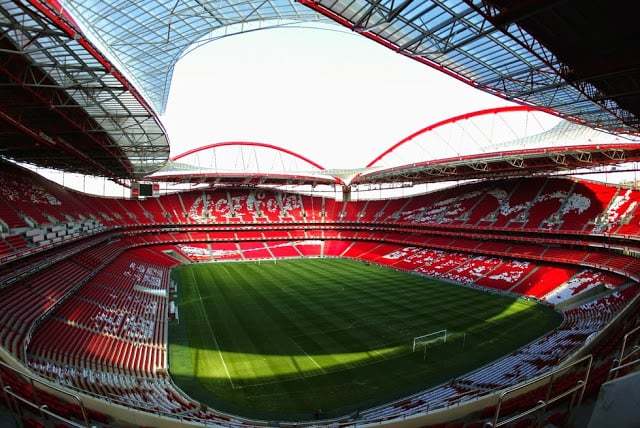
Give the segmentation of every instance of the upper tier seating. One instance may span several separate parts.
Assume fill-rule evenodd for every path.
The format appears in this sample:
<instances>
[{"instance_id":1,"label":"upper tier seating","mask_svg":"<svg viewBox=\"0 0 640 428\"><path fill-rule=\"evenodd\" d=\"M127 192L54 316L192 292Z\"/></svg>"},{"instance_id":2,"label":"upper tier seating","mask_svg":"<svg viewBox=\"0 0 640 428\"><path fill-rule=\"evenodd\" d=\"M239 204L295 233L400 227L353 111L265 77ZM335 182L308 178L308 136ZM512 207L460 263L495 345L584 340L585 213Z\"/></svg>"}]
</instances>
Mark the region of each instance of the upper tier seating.
<instances>
[{"instance_id":1,"label":"upper tier seating","mask_svg":"<svg viewBox=\"0 0 640 428\"><path fill-rule=\"evenodd\" d=\"M352 222L396 222L422 224L459 225L524 229L558 229L562 230L631 233L637 230L638 221L634 217L640 192L625 188L581 180L562 178L530 178L493 181L459 186L422 195L394 200L339 202L329 198L307 196L270 190L197 190L138 201L95 197L69 190L25 169L4 161L0 170L0 223L10 229L85 220L91 218L108 226L141 224L196 223L213 223L316 222L323 221Z\"/></svg>"},{"instance_id":2,"label":"upper tier seating","mask_svg":"<svg viewBox=\"0 0 640 428\"><path fill-rule=\"evenodd\" d=\"M408 223L451 225L475 225L483 227L496 227L518 229L554 229L580 231L593 227L598 219L597 230L614 231L626 215L611 215L605 218L597 217L607 210L617 190L615 187L597 183L558 178L527 178L529 179L505 180L474 184L439 191L425 195L413 197L397 212L381 220ZM622 204L615 209L629 209L629 204ZM631 195L638 192L629 191Z\"/></svg>"},{"instance_id":3,"label":"upper tier seating","mask_svg":"<svg viewBox=\"0 0 640 428\"><path fill-rule=\"evenodd\" d=\"M621 187L575 179L542 177L492 181L458 186L421 195L392 200L340 202L330 198L308 196L271 190L215 189L197 190L142 200L131 200L90 196L66 189L14 164L3 161L0 176L0 263L21 253L27 253L94 233L119 227L183 224L224 224L351 223L414 224L422 226L468 228L472 231L485 230L547 231L554 230L583 234L602 233L637 234L640 224L635 214L640 192Z\"/></svg>"}]
</instances>

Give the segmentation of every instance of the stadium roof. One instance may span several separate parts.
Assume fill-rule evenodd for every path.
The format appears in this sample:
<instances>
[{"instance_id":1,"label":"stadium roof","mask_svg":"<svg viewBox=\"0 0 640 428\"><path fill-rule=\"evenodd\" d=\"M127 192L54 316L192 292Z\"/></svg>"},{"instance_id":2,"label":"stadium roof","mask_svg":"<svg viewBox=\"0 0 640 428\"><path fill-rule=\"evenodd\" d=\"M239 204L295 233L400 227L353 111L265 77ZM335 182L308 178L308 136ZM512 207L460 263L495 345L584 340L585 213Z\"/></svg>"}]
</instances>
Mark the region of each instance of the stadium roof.
<instances>
[{"instance_id":1,"label":"stadium roof","mask_svg":"<svg viewBox=\"0 0 640 428\"><path fill-rule=\"evenodd\" d=\"M471 112L442 120L421 129L400 140L378 155L365 167L342 170L327 169L299 153L266 143L241 141L216 143L193 149L176 156L161 170L147 177L149 180L182 183L206 183L226 185L334 185L392 183L420 183L494 178L563 172L592 171L602 167L640 161L640 145L637 138L621 137L569 122L527 106L508 106Z\"/></svg>"},{"instance_id":2,"label":"stadium roof","mask_svg":"<svg viewBox=\"0 0 640 428\"><path fill-rule=\"evenodd\" d=\"M382 0L299 0L304 4L337 22L395 51L447 73L473 86L513 101L551 109L563 117L616 133L640 133L640 62L637 45L640 34L636 23L640 5L636 2L628 2L623 5L577 0Z\"/></svg>"},{"instance_id":3,"label":"stadium roof","mask_svg":"<svg viewBox=\"0 0 640 428\"><path fill-rule=\"evenodd\" d=\"M624 8L602 8L575 0L554 1L466 0L352 0L301 0L221 1L180 0L66 0L63 8L57 0L30 0L26 2L7 2L0 6L0 23L3 27L0 54L6 59L0 66L0 156L62 170L116 177L141 177L159 169L167 159L169 149L166 135L153 110L130 81L134 83L160 111L164 110L174 65L186 52L212 40L248 31L320 21L329 18L398 52L444 72L475 87L523 104L542 106L556 114L590 126L621 134L639 132L639 57L636 53L637 27L634 21L639 4ZM76 22L89 32L97 47L85 37ZM441 156L429 159L419 158L422 163L455 157ZM375 169L401 168L405 163ZM106 52L116 67L100 51Z\"/></svg>"},{"instance_id":4,"label":"stadium roof","mask_svg":"<svg viewBox=\"0 0 640 428\"><path fill-rule=\"evenodd\" d=\"M164 111L174 65L189 50L202 43L245 31L320 20L320 14L400 53L444 72L477 88L520 103L549 108L563 117L616 133L640 133L640 110L636 19L640 5L634 3L617 7L576 0L517 1L513 0L309 0L236 0L210 1L190 0L103 0L99 1L67 0L64 5L78 18L133 77L159 111Z\"/></svg>"},{"instance_id":5,"label":"stadium roof","mask_svg":"<svg viewBox=\"0 0 640 428\"><path fill-rule=\"evenodd\" d=\"M342 180L317 163L296 152L266 143L239 141L215 143L189 150L174 157L160 170L146 178L153 181L179 183L206 183L220 185L278 186L287 185L326 185L343 184Z\"/></svg>"},{"instance_id":6,"label":"stadium roof","mask_svg":"<svg viewBox=\"0 0 640 428\"><path fill-rule=\"evenodd\" d=\"M578 172L640 160L640 146L638 137L619 136L606 133L551 116L547 112L526 106L508 106L470 112L436 122L414 132L389 147L367 164L367 170L361 172L350 181L355 184L365 183L411 182L416 183L506 177L563 172Z\"/></svg>"},{"instance_id":7,"label":"stadium roof","mask_svg":"<svg viewBox=\"0 0 640 428\"><path fill-rule=\"evenodd\" d=\"M589 169L628 162L640 162L640 144L627 144L581 145L526 149L486 153L420 162L365 172L355 177L350 183L361 184L399 182L410 182L414 184L457 180L486 179L525 176L563 171L571 172L581 169Z\"/></svg>"},{"instance_id":8,"label":"stadium roof","mask_svg":"<svg viewBox=\"0 0 640 428\"><path fill-rule=\"evenodd\" d=\"M322 16L310 9L292 0L225 0L219 1L177 0L67 0L64 4L86 29L130 75L160 113L165 110L175 64L181 57L201 44L232 35L261 29L295 25L323 20Z\"/></svg>"},{"instance_id":9,"label":"stadium roof","mask_svg":"<svg viewBox=\"0 0 640 428\"><path fill-rule=\"evenodd\" d=\"M379 183L409 183L414 184L477 179L492 179L564 172L571 173L580 170L592 170L601 167L640 161L640 143L619 143L617 144L590 144L533 148L483 153L422 161L391 167L369 167L346 170L311 169L307 168L291 169L284 168L273 170L242 167L238 168L197 166L190 162L181 162L182 155L173 159L161 170L148 176L148 180L159 182L228 185L269 186L374 184ZM219 143L202 148L203 152L213 147L239 143ZM194 150L183 155L192 154L201 150ZM245 152L247 158L255 156ZM260 143L240 143L250 145Z\"/></svg>"},{"instance_id":10,"label":"stadium roof","mask_svg":"<svg viewBox=\"0 0 640 428\"><path fill-rule=\"evenodd\" d=\"M0 6L0 25L3 30L0 42L0 156L41 166L93 175L125 178L143 176L160 167L168 159L169 147L165 132L152 109L129 83L78 30L71 17L59 14L46 0L32 0L28 2L3 2Z\"/></svg>"}]
</instances>

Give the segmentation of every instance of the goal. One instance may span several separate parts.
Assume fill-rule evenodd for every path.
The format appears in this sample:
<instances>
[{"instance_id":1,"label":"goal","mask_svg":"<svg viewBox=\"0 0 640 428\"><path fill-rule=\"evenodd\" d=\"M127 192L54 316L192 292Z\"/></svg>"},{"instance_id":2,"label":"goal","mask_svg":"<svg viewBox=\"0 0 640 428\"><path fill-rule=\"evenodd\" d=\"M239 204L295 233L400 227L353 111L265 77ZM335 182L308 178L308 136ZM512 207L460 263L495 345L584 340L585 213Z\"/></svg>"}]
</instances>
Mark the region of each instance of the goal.
<instances>
[{"instance_id":1,"label":"goal","mask_svg":"<svg viewBox=\"0 0 640 428\"><path fill-rule=\"evenodd\" d=\"M436 344L441 341L446 344L447 340L447 329L437 331L424 335L413 337L412 352L414 352L420 347L424 347L426 351L426 349L429 345Z\"/></svg>"}]
</instances>

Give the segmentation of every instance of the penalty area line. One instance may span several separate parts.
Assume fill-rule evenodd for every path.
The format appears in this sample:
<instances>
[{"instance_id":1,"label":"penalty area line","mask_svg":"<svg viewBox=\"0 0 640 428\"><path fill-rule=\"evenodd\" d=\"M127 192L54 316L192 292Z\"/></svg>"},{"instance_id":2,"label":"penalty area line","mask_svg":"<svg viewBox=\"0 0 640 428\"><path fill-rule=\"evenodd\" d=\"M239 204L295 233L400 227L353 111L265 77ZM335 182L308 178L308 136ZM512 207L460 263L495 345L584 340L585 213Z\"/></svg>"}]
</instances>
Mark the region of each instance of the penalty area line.
<instances>
[{"instance_id":1,"label":"penalty area line","mask_svg":"<svg viewBox=\"0 0 640 428\"><path fill-rule=\"evenodd\" d=\"M294 340L296 339L291 338L291 340L307 357L312 361L314 365L324 373L326 373L325 369L320 365L317 362L311 355L309 355L303 347ZM303 373L303 377L308 377L306 376L305 376Z\"/></svg>"},{"instance_id":2,"label":"penalty area line","mask_svg":"<svg viewBox=\"0 0 640 428\"><path fill-rule=\"evenodd\" d=\"M194 282L200 301L200 307L204 317L205 318L212 338L218 351L219 356L225 371L231 385L232 389L237 389L233 382L228 368L222 353L214 331L212 327L209 319L203 305L202 301L202 297L200 292L199 287L192 269L191 272Z\"/></svg>"}]
</instances>

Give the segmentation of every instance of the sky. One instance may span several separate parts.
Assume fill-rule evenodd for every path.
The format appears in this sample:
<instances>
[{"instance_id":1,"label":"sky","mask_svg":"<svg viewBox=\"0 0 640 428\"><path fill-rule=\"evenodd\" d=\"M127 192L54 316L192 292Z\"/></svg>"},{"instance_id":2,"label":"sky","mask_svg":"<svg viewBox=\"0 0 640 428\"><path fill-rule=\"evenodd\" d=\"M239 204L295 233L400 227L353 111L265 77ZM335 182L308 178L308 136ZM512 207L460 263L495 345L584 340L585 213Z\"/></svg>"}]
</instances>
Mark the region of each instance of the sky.
<instances>
[{"instance_id":1,"label":"sky","mask_svg":"<svg viewBox=\"0 0 640 428\"><path fill-rule=\"evenodd\" d=\"M449 117L482 109L514 104L473 88L436 70L394 52L352 32L333 26L315 24L318 28L279 28L235 35L202 46L183 57L176 65L166 110L161 117L169 136L172 156L211 143L230 141L254 141L273 144L298 152L329 169L362 167L395 142L423 127ZM48 177L76 189L93 193L120 196L128 196L128 190L100 178L86 179L78 175L39 170ZM586 177L606 181L633 178L625 173ZM441 186L431 185L414 190L423 191Z\"/></svg>"},{"instance_id":2,"label":"sky","mask_svg":"<svg viewBox=\"0 0 640 428\"><path fill-rule=\"evenodd\" d=\"M242 34L219 40L199 48L183 57L176 66L165 114L161 117L170 137L172 155L206 144L225 141L255 141L273 144L296 151L329 168L353 168L363 166L386 148L416 130L447 117L489 107L511 105L507 101L482 92L426 66L389 50L361 36L344 30L281 28Z\"/></svg>"}]
</instances>

